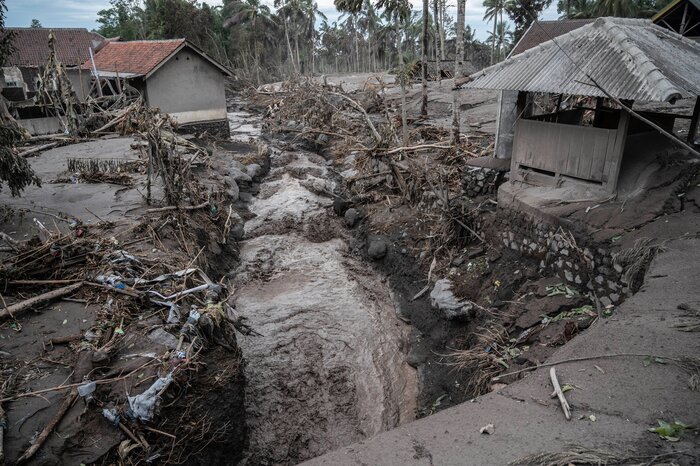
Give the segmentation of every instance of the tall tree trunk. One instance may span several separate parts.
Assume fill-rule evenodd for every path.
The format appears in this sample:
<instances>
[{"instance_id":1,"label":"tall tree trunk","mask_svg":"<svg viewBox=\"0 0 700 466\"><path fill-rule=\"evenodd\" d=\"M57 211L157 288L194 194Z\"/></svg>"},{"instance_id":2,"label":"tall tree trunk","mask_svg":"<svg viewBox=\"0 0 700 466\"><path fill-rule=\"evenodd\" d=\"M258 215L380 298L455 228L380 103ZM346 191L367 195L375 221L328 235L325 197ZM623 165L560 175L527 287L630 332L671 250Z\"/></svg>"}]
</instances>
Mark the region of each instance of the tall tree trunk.
<instances>
[{"instance_id":1,"label":"tall tree trunk","mask_svg":"<svg viewBox=\"0 0 700 466\"><path fill-rule=\"evenodd\" d=\"M445 18L446 0L440 0L440 40L441 60L446 60L445 39L445 26L444 28L445 23L444 18Z\"/></svg>"},{"instance_id":2,"label":"tall tree trunk","mask_svg":"<svg viewBox=\"0 0 700 466\"><path fill-rule=\"evenodd\" d=\"M297 74L298 70L296 65L295 58L291 45L288 29L288 25L285 17L283 22L285 35L288 51L289 58L291 61L294 73Z\"/></svg>"},{"instance_id":3,"label":"tall tree trunk","mask_svg":"<svg viewBox=\"0 0 700 466\"><path fill-rule=\"evenodd\" d=\"M456 41L455 67L454 78L462 77L464 53L464 32L465 12L466 0L457 0L457 8ZM453 135L453 143L458 146L460 138L460 113L459 90L453 90L453 123L452 127Z\"/></svg>"},{"instance_id":4,"label":"tall tree trunk","mask_svg":"<svg viewBox=\"0 0 700 466\"><path fill-rule=\"evenodd\" d=\"M404 63L402 49L401 24L401 15L397 11L396 16L397 49L399 61L399 71L402 77L401 80L401 107L402 129L402 145L407 148L408 145L408 131L407 124L405 79L403 79Z\"/></svg>"},{"instance_id":5,"label":"tall tree trunk","mask_svg":"<svg viewBox=\"0 0 700 466\"><path fill-rule=\"evenodd\" d=\"M253 44L255 53L255 57L256 75L257 86L260 86L261 82L260 81L260 68L259 53L257 41L256 26L256 15L253 18Z\"/></svg>"},{"instance_id":6,"label":"tall tree trunk","mask_svg":"<svg viewBox=\"0 0 700 466\"><path fill-rule=\"evenodd\" d=\"M427 80L428 54L428 46L429 42L428 37L429 7L429 0L423 0L422 50L422 92L421 115L422 117L427 118L428 93Z\"/></svg>"},{"instance_id":7,"label":"tall tree trunk","mask_svg":"<svg viewBox=\"0 0 700 466\"><path fill-rule=\"evenodd\" d=\"M434 35L434 45L435 51L434 55L436 62L441 60L441 56L439 42L439 35L440 37L439 31L440 25L439 27L440 21L439 22L438 4L439 0L433 0L433 8L434 30L435 30Z\"/></svg>"},{"instance_id":8,"label":"tall tree trunk","mask_svg":"<svg viewBox=\"0 0 700 466\"><path fill-rule=\"evenodd\" d=\"M492 43L490 61L490 65L494 64L495 49L496 43L496 26L498 14L496 11L493 18L493 30Z\"/></svg>"}]
</instances>

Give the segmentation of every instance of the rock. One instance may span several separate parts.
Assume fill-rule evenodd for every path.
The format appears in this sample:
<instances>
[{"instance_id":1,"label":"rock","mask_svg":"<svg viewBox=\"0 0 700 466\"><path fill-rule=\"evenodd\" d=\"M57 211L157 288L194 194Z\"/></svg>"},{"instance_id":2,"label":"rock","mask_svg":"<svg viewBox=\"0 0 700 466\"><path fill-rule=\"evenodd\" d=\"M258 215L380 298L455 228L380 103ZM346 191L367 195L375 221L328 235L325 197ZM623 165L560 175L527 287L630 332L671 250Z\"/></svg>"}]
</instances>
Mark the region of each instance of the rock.
<instances>
[{"instance_id":1,"label":"rock","mask_svg":"<svg viewBox=\"0 0 700 466\"><path fill-rule=\"evenodd\" d=\"M349 228L353 228L356 225L360 218L360 214L356 209L352 208L350 208L345 212L344 217L346 224Z\"/></svg>"},{"instance_id":2,"label":"rock","mask_svg":"<svg viewBox=\"0 0 700 466\"><path fill-rule=\"evenodd\" d=\"M372 259L377 260L381 259L386 255L387 251L387 245L385 241L381 239L374 239L369 242L368 250L368 254Z\"/></svg>"},{"instance_id":3,"label":"rock","mask_svg":"<svg viewBox=\"0 0 700 466\"><path fill-rule=\"evenodd\" d=\"M252 178L246 173L239 169L235 167L229 167L228 176L234 179L238 183L248 184L248 185L252 184Z\"/></svg>"},{"instance_id":4,"label":"rock","mask_svg":"<svg viewBox=\"0 0 700 466\"><path fill-rule=\"evenodd\" d=\"M250 193L245 192L241 192L239 195L240 200L247 203L251 202L253 198L253 195Z\"/></svg>"},{"instance_id":5,"label":"rock","mask_svg":"<svg viewBox=\"0 0 700 466\"><path fill-rule=\"evenodd\" d=\"M329 140L329 136L325 134L320 134L316 139L316 144L320 146L323 146L328 144Z\"/></svg>"},{"instance_id":6,"label":"rock","mask_svg":"<svg viewBox=\"0 0 700 466\"><path fill-rule=\"evenodd\" d=\"M346 180L349 180L359 175L358 171L354 169L348 169L343 171L339 174Z\"/></svg>"},{"instance_id":7,"label":"rock","mask_svg":"<svg viewBox=\"0 0 700 466\"><path fill-rule=\"evenodd\" d=\"M258 164L254 163L247 165L246 171L247 175L251 178L255 178L260 176L262 172L262 167Z\"/></svg>"},{"instance_id":8,"label":"rock","mask_svg":"<svg viewBox=\"0 0 700 466\"><path fill-rule=\"evenodd\" d=\"M448 279L441 279L436 282L433 289L430 294L431 301L431 305L443 312L446 318L452 320L465 320L470 317L474 307L473 303L469 301L461 301L456 297L452 291L452 282Z\"/></svg>"},{"instance_id":9,"label":"rock","mask_svg":"<svg viewBox=\"0 0 700 466\"><path fill-rule=\"evenodd\" d=\"M342 199L336 198L333 202L333 209L337 216L343 216L346 212L350 206L349 202L346 201Z\"/></svg>"},{"instance_id":10,"label":"rock","mask_svg":"<svg viewBox=\"0 0 700 466\"><path fill-rule=\"evenodd\" d=\"M465 262L465 258L462 256L458 256L452 260L452 265L456 267L458 267L464 263Z\"/></svg>"},{"instance_id":11,"label":"rock","mask_svg":"<svg viewBox=\"0 0 700 466\"><path fill-rule=\"evenodd\" d=\"M232 167L244 172L247 170L246 165L239 161L231 159L229 159L227 163L229 167Z\"/></svg>"},{"instance_id":12,"label":"rock","mask_svg":"<svg viewBox=\"0 0 700 466\"><path fill-rule=\"evenodd\" d=\"M231 177L227 175L224 179L225 184L228 186L227 193L233 202L238 201L239 199L240 191L237 182Z\"/></svg>"},{"instance_id":13,"label":"rock","mask_svg":"<svg viewBox=\"0 0 700 466\"><path fill-rule=\"evenodd\" d=\"M148 338L155 343L159 344L169 349L175 349L178 344L178 338L166 331L162 328L157 328L148 334Z\"/></svg>"},{"instance_id":14,"label":"rock","mask_svg":"<svg viewBox=\"0 0 700 466\"><path fill-rule=\"evenodd\" d=\"M244 237L244 224L242 223L238 223L231 229L230 234L236 241L241 241Z\"/></svg>"}]
</instances>

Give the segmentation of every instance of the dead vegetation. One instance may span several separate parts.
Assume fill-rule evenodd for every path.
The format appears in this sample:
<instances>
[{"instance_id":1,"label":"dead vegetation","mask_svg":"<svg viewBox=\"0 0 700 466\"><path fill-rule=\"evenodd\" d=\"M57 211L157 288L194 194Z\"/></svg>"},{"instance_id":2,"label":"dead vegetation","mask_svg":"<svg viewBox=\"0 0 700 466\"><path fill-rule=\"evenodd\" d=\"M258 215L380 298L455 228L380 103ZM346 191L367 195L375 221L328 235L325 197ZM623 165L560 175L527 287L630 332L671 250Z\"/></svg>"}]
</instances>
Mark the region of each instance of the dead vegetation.
<instances>
[{"instance_id":1,"label":"dead vegetation","mask_svg":"<svg viewBox=\"0 0 700 466\"><path fill-rule=\"evenodd\" d=\"M0 271L2 309L0 319L3 331L14 331L19 335L37 331L36 312L49 316L58 308L51 303L80 303L95 316L87 331L76 325L75 334L49 338L39 335L40 349L28 348L28 359L14 352L2 353L3 382L0 394L0 409L23 399L59 394L61 408L50 416L39 414L44 423L39 434L23 445L24 453L12 452L14 460L27 461L40 452L60 422L88 439L95 435L111 439L124 435L120 444L105 444L103 454L111 447L113 464L137 464L141 463L184 464L216 442L235 442L242 437L240 421L226 421L212 404L212 398L228 391L237 404L232 410L239 413L243 399L234 392L242 387L242 360L234 331L255 334L237 315L231 299L234 291L226 281L212 281L211 248L217 249L216 261L230 261L237 253L235 244L225 244L232 227L241 220L233 211L224 187L205 185L192 171L209 166L209 151L176 133L177 125L169 116L149 108L139 96L127 91L116 96L93 98L81 103L74 94L64 70L53 53L45 70L39 99L44 108L60 117L69 134L43 136L32 141L42 145L24 152L34 154L52 147L111 133L136 136L139 159L69 158L70 182L112 183L129 186L146 176L145 202L165 205L147 210L140 220L106 221L94 214L98 222L90 225L70 216L42 213L48 217L31 218L32 234L20 241L3 232L0 237L4 243ZM0 127L0 172L14 194L31 183L40 182L14 146L25 139L20 127L9 117ZM36 364L47 359L58 367L75 367L75 371L62 384L47 386ZM7 211L7 218L23 218L35 214L28 208ZM69 347L53 356L54 347ZM77 417L71 415L77 406L83 412Z\"/></svg>"},{"instance_id":2,"label":"dead vegetation","mask_svg":"<svg viewBox=\"0 0 700 466\"><path fill-rule=\"evenodd\" d=\"M234 333L236 328L249 335L250 329L239 318L229 300L233 293L225 282L214 282L202 270L208 267L201 243L208 230L224 228L224 217L195 211L188 214L167 213L160 217L148 217L138 224L125 229L107 222L89 228L77 223L66 234L37 222L39 234L29 240L13 243L14 253L3 261L0 274L3 284L2 299L6 306L0 318L20 332L24 325L24 313L31 309L39 309L52 301L65 299L82 302L96 310L95 321L86 332L67 339L51 339L44 352L56 345L69 344L74 352L64 356L63 363L85 360L89 368L62 385L37 389L32 374L33 364L17 360L4 366L13 385L3 384L2 404L54 392L65 393L65 410L60 410L44 429L48 435L74 402L84 403L84 417L89 420L104 416L127 435L117 450L121 460L134 464L147 458L161 458L161 464L183 464L189 456L227 434L227 425L211 419L216 414L205 411L207 391L198 379L206 372L208 354L218 347L227 353L227 373L234 375L241 371L241 358ZM189 417L186 421L173 419L167 414L158 422L159 405L166 411L183 396L187 396L187 406L200 412L180 414ZM131 362L124 363L124 356L136 342L150 341L147 345L164 350L139 355ZM191 254L167 254L157 259L147 252L150 247L172 248L163 245L173 242ZM134 387L145 384L159 387L135 398L122 388L126 385ZM29 458L40 449L46 436L42 435L35 440L22 457ZM195 231L194 235L183 234L184 230ZM143 252L127 252L132 248Z\"/></svg>"},{"instance_id":3,"label":"dead vegetation","mask_svg":"<svg viewBox=\"0 0 700 466\"><path fill-rule=\"evenodd\" d=\"M594 449L578 446L571 446L569 449L561 452L549 452L539 453L527 456L509 463L509 466L558 466L581 465L626 465L631 464L646 465L666 463L668 461L682 458L687 455L683 452L675 452L651 456L644 456L633 454Z\"/></svg>"},{"instance_id":4,"label":"dead vegetation","mask_svg":"<svg viewBox=\"0 0 700 466\"><path fill-rule=\"evenodd\" d=\"M253 97L267 108L266 129L271 132L294 135L293 140L315 146L320 142L331 149L331 157L337 162L353 154L355 175L345 179L350 202L375 201L386 196L408 205L421 213L417 221L429 229L425 236L429 239L424 248L429 258L437 256L443 266L451 259L451 251L475 241L483 241L473 224L481 207L462 203L461 177L465 159L483 156L493 151L493 140L492 136L461 137L458 146L452 145L450 131L438 126L415 124L408 132L408 146L401 143L402 122L398 108L389 108L384 97L385 84L380 80L360 91L344 92L342 88L308 79L287 81L277 90L264 88Z\"/></svg>"}]
</instances>

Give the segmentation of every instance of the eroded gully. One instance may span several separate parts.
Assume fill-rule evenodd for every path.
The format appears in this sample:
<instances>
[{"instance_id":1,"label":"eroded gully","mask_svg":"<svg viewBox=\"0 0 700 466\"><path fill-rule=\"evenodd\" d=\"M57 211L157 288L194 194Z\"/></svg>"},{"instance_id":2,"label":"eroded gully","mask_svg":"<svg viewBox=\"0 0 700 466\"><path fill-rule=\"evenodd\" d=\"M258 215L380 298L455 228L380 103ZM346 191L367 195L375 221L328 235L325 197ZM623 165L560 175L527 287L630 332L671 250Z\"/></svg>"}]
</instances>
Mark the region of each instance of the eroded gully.
<instances>
[{"instance_id":1,"label":"eroded gully","mask_svg":"<svg viewBox=\"0 0 700 466\"><path fill-rule=\"evenodd\" d=\"M246 222L244 239L240 244L240 264L235 271L236 303L238 311L261 336L243 338L240 342L246 361L246 415L249 432L248 464L294 464L367 437L414 419L416 406L416 371L405 363L410 327L397 318L397 306L388 283L373 267L351 251L352 236L332 212L332 198L316 193L333 192L333 176L322 156L301 150L283 150L270 143L270 172L262 181L259 192L248 205L255 217ZM229 114L235 137L248 136L240 128L256 128L255 116L243 112Z\"/></svg>"}]
</instances>

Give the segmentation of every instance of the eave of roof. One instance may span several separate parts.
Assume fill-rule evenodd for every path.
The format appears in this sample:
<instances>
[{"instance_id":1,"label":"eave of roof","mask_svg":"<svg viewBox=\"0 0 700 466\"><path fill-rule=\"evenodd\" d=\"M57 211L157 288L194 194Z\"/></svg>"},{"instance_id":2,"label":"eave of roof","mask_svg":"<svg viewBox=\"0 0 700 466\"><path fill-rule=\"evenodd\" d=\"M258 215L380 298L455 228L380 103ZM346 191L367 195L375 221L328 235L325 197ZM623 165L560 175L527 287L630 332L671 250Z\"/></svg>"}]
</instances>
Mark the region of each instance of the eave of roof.
<instances>
[{"instance_id":1,"label":"eave of roof","mask_svg":"<svg viewBox=\"0 0 700 466\"><path fill-rule=\"evenodd\" d=\"M148 79L173 57L186 47L192 50L218 69L224 74L228 76L233 76L232 72L198 48L184 39L172 39L174 40L148 41L107 42L95 56L95 61L99 63L99 53L111 53L110 47L116 47L114 62L124 58L118 55L132 52L129 50L118 50L121 46L127 47L131 44L144 44L155 45L159 43L166 44L171 44L175 47L168 51L157 61L153 63L147 64L141 69L136 70L124 65L120 71L120 65L116 63L111 63L108 65L96 64L97 73L114 76L118 73L120 76L129 77L144 76L144 79ZM83 68L88 69L92 69L92 62L89 60L83 64Z\"/></svg>"},{"instance_id":2,"label":"eave of roof","mask_svg":"<svg viewBox=\"0 0 700 466\"><path fill-rule=\"evenodd\" d=\"M680 4L684 1L688 1L692 4L698 9L700 10L700 0L674 0L663 8L651 18L651 22L656 22L660 19L673 10Z\"/></svg>"},{"instance_id":3,"label":"eave of roof","mask_svg":"<svg viewBox=\"0 0 700 466\"><path fill-rule=\"evenodd\" d=\"M700 92L700 44L653 24L650 20L614 18L600 18L594 22L535 47L475 74L465 87L504 90L556 93L605 97L607 93L596 87L599 85L612 96L622 99L653 101L672 101L680 97L697 96Z\"/></svg>"}]
</instances>

